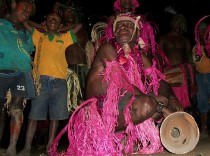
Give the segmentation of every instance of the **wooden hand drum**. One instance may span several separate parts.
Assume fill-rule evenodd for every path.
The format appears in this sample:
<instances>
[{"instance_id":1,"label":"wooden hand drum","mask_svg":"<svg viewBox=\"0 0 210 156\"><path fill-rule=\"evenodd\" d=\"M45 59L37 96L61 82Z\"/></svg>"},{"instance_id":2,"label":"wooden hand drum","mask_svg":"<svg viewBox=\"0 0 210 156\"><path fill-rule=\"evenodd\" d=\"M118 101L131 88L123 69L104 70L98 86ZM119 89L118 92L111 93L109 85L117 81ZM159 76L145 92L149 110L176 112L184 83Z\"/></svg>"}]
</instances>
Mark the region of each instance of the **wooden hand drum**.
<instances>
[{"instance_id":1,"label":"wooden hand drum","mask_svg":"<svg viewBox=\"0 0 210 156\"><path fill-rule=\"evenodd\" d=\"M163 120L163 121L160 128L160 135L161 141L163 145L169 152L177 154L184 154L189 152L194 149L197 144L199 140L199 129L193 117L189 114L185 112L176 112L171 114Z\"/></svg>"}]
</instances>

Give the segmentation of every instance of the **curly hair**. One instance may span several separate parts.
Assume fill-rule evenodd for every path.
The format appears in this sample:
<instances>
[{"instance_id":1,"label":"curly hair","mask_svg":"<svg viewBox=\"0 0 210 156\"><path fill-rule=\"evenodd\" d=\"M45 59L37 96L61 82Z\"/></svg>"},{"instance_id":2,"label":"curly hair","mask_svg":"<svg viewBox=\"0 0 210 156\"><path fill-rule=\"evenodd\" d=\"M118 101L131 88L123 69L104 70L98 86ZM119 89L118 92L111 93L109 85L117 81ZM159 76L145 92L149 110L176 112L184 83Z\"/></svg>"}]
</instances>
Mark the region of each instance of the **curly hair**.
<instances>
[{"instance_id":1,"label":"curly hair","mask_svg":"<svg viewBox=\"0 0 210 156\"><path fill-rule=\"evenodd\" d=\"M32 17L35 13L36 11L36 6L34 2L34 0L11 0L11 3L17 3L17 4L21 2L27 2L31 4L32 4L33 10L32 15L31 13Z\"/></svg>"}]
</instances>

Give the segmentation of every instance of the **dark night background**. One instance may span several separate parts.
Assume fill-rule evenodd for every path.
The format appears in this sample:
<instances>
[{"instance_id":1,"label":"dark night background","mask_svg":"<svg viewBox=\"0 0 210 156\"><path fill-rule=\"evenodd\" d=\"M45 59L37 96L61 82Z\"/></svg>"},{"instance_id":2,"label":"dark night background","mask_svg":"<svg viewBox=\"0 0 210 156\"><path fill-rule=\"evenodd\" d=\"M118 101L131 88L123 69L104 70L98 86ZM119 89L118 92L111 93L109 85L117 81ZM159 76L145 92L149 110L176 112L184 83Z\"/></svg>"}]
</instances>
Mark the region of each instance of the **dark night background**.
<instances>
[{"instance_id":1,"label":"dark night background","mask_svg":"<svg viewBox=\"0 0 210 156\"><path fill-rule=\"evenodd\" d=\"M205 16L210 14L210 0L155 0L138 0L141 6L137 10L136 14L148 14L148 19L155 22L159 28L161 34L166 32L169 30L169 26L170 22L169 21L172 15L163 11L168 5L175 9L178 13L182 14L186 17L188 25L188 35L193 37L194 33L194 28L199 19ZM102 20L114 13L113 9L113 5L116 0L72 0L73 3L81 8L84 15L84 20L86 25L90 30L92 25L96 22L102 19ZM42 22L45 15L50 12L52 7L55 2L65 3L68 0L35 0L36 5L37 9L36 13L31 20L38 22Z\"/></svg>"}]
</instances>

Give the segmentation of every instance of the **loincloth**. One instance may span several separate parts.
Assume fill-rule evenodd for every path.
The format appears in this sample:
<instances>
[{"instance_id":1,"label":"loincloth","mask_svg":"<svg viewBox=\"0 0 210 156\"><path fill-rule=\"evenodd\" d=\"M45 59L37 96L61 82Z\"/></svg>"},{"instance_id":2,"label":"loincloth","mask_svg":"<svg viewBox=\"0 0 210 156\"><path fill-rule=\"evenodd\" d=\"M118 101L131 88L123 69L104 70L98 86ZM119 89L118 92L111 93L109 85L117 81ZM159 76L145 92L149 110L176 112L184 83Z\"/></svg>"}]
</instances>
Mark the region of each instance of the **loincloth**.
<instances>
[{"instance_id":1,"label":"loincloth","mask_svg":"<svg viewBox=\"0 0 210 156\"><path fill-rule=\"evenodd\" d=\"M195 85L195 75L192 65L188 64L180 64L182 65L174 66L171 68L174 69L179 68L182 73L182 76L180 77L183 77L182 84L178 86L172 86L172 89L174 93L178 99L183 108L186 108L191 106L190 98L196 95L195 94L193 91L192 87L196 86Z\"/></svg>"},{"instance_id":2,"label":"loincloth","mask_svg":"<svg viewBox=\"0 0 210 156\"><path fill-rule=\"evenodd\" d=\"M68 68L67 73L67 79L66 77L67 83L68 93L67 98L67 102L68 110L71 111L77 107L80 102L84 101L84 94L86 79L89 68L88 69L87 65L72 65Z\"/></svg>"},{"instance_id":3,"label":"loincloth","mask_svg":"<svg viewBox=\"0 0 210 156\"><path fill-rule=\"evenodd\" d=\"M122 75L122 71L119 67L118 63L114 61L106 65L106 71L104 74L104 79L108 84L106 95L101 96L97 97L93 97L81 103L72 114L68 124L58 135L55 139L51 147L50 152L51 155L55 155L57 148L58 142L61 137L66 130L68 133L69 145L67 151L64 155L76 156L87 155L123 155L123 153L130 154L136 152L136 153L147 154L158 153L163 151L163 147L160 141L159 131L154 122L152 118L146 119L143 123L136 125L132 124L130 113L133 101L135 100L134 94L134 90L132 89L132 85L126 75ZM121 133L115 133L115 129L120 109L122 109L124 115L126 126L126 130ZM135 150L134 149L135 144L139 148ZM120 77L122 81L118 81L120 80L115 77ZM125 103L124 99L127 99Z\"/></svg>"},{"instance_id":4,"label":"loincloth","mask_svg":"<svg viewBox=\"0 0 210 156\"><path fill-rule=\"evenodd\" d=\"M175 68L168 70L165 72L164 73L165 77L166 75L166 82L172 87L176 87L181 86L184 82L184 75L182 71L178 66L177 68Z\"/></svg>"}]
</instances>

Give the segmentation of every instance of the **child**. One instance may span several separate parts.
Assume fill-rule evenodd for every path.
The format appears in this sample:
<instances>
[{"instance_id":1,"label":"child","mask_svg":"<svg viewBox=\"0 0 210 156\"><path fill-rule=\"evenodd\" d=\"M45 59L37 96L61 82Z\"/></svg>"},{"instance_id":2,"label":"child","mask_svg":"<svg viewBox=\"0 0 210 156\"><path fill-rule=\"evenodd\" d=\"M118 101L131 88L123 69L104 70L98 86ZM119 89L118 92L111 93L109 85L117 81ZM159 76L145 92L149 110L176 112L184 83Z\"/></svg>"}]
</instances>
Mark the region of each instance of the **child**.
<instances>
[{"instance_id":1,"label":"child","mask_svg":"<svg viewBox=\"0 0 210 156\"><path fill-rule=\"evenodd\" d=\"M48 149L55 137L57 131L59 120L69 119L69 116L67 106L67 85L66 80L67 68L67 64L65 56L65 51L68 46L77 42L75 34L82 26L78 25L71 31L71 30L64 33L59 33L61 25L61 16L55 12L51 12L46 18L46 32L40 32L36 29L32 27L27 23L24 24L31 33L32 31L32 36L33 40L36 50L34 61L34 76L37 82L37 86L41 86L38 90L38 95L33 101L32 99L31 109L29 113L29 119L27 128L25 145L23 151L19 155L23 156L27 155L28 156L30 155L32 139L36 130L37 120L47 120L49 115L50 122L49 123L49 134L48 143L46 147L46 151L48 152Z\"/></svg>"}]
</instances>

